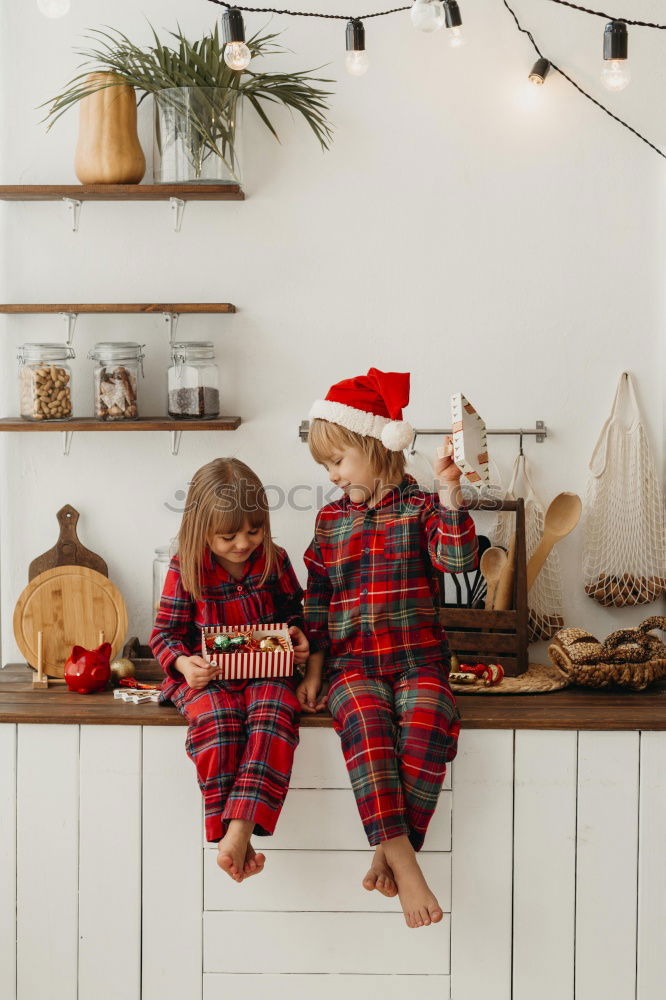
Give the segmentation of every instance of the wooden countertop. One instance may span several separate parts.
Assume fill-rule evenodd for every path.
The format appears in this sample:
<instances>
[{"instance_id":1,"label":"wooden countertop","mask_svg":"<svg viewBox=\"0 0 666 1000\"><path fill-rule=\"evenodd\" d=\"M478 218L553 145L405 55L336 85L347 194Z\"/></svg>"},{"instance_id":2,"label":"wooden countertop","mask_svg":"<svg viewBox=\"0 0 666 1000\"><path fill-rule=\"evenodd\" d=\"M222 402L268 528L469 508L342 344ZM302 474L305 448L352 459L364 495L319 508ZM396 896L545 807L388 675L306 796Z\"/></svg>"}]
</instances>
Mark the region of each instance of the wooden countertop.
<instances>
[{"instance_id":1,"label":"wooden countertop","mask_svg":"<svg viewBox=\"0 0 666 1000\"><path fill-rule=\"evenodd\" d=\"M542 694L481 696L458 695L457 700L463 721L463 729L666 730L666 682L661 682L642 692L604 691L576 688ZM49 690L33 691L31 686L32 670L24 664L11 664L0 671L0 723L100 724L105 725L186 725L185 721L174 706L149 703L136 705L115 700L111 691L86 696L70 693L63 681L51 681ZM304 727L330 727L332 722L328 712L314 716L303 716L301 722Z\"/></svg>"}]
</instances>

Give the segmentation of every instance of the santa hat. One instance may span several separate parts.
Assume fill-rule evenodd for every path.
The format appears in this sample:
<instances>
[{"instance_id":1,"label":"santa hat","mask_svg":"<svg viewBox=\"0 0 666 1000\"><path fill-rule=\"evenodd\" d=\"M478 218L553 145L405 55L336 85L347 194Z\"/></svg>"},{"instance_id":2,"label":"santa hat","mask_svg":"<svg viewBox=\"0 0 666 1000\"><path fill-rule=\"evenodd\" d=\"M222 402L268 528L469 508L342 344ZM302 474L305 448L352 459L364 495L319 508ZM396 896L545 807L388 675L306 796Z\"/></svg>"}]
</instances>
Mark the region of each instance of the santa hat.
<instances>
[{"instance_id":1,"label":"santa hat","mask_svg":"<svg viewBox=\"0 0 666 1000\"><path fill-rule=\"evenodd\" d=\"M405 449L413 439L413 430L409 423L402 420L402 407L409 403L410 373L383 372L371 367L366 375L344 380L332 386L323 400L317 400L310 409L309 420L319 418L335 423L361 435L379 438L387 449L397 451Z\"/></svg>"}]
</instances>

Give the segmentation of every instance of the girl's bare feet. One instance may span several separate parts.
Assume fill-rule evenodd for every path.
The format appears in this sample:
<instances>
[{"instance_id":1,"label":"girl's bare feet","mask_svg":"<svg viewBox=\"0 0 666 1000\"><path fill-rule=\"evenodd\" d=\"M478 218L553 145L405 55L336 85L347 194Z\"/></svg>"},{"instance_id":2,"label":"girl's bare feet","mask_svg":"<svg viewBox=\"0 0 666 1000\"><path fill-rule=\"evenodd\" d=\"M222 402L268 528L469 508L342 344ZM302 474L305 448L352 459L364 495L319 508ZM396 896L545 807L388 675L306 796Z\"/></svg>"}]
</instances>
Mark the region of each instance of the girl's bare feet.
<instances>
[{"instance_id":1,"label":"girl's bare feet","mask_svg":"<svg viewBox=\"0 0 666 1000\"><path fill-rule=\"evenodd\" d=\"M252 821L236 820L231 820L228 825L226 833L220 841L218 845L217 864L233 879L238 882L242 882L244 875L256 874L256 867L245 873L245 864L257 865L255 858L248 860L248 848L253 825Z\"/></svg>"},{"instance_id":2,"label":"girl's bare feet","mask_svg":"<svg viewBox=\"0 0 666 1000\"><path fill-rule=\"evenodd\" d=\"M442 921L443 912L436 898L430 889L421 870L414 851L407 837L402 836L385 842L383 846L386 859L393 872L406 922L411 929Z\"/></svg>"},{"instance_id":3,"label":"girl's bare feet","mask_svg":"<svg viewBox=\"0 0 666 1000\"><path fill-rule=\"evenodd\" d=\"M376 849L369 871L364 878L362 883L364 888L369 891L376 890L388 897L394 897L398 891L391 869L387 863L382 845L379 845Z\"/></svg>"}]
</instances>

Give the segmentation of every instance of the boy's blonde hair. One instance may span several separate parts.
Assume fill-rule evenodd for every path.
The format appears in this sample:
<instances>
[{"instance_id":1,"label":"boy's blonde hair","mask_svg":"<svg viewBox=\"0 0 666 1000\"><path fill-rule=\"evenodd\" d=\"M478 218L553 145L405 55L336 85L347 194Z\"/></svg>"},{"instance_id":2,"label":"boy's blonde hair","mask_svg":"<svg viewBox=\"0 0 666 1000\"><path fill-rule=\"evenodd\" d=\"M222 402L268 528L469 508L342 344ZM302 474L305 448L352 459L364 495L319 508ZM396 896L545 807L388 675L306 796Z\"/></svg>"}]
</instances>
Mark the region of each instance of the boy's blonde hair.
<instances>
[{"instance_id":1,"label":"boy's blonde hair","mask_svg":"<svg viewBox=\"0 0 666 1000\"><path fill-rule=\"evenodd\" d=\"M218 458L200 468L194 475L187 494L186 505L178 535L178 552L182 582L185 589L196 600L201 600L203 591L203 562L206 549L215 534L234 534L243 528L246 521L254 528L264 528L263 542L266 558L266 566L260 581L261 586L277 564L277 551L271 535L268 503L263 485L254 472L243 462L235 458Z\"/></svg>"},{"instance_id":2,"label":"boy's blonde hair","mask_svg":"<svg viewBox=\"0 0 666 1000\"><path fill-rule=\"evenodd\" d=\"M321 464L328 459L336 448L353 447L360 449L370 464L373 474L384 482L400 484L405 475L405 452L388 450L380 439L367 435L361 435L333 422L316 417L310 424L308 434L308 443L312 456L317 463Z\"/></svg>"}]
</instances>

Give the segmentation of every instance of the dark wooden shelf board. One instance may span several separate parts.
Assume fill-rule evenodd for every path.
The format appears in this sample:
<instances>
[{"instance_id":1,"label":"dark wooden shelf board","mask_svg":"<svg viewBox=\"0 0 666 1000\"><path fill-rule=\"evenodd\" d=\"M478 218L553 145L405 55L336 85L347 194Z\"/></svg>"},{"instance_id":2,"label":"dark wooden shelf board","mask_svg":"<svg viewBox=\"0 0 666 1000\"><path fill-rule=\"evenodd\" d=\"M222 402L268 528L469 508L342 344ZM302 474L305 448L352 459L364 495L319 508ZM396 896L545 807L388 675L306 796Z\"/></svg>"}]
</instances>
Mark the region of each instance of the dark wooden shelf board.
<instances>
[{"instance_id":1,"label":"dark wooden shelf board","mask_svg":"<svg viewBox=\"0 0 666 1000\"><path fill-rule=\"evenodd\" d=\"M113 303L109 304L97 303L47 303L45 304L0 304L0 314L56 314L65 313L88 314L117 314L156 314L167 313L190 314L227 314L236 312L236 306L230 303Z\"/></svg>"},{"instance_id":2,"label":"dark wooden shelf board","mask_svg":"<svg viewBox=\"0 0 666 1000\"><path fill-rule=\"evenodd\" d=\"M62 431L107 432L118 431L131 432L154 431L225 431L237 429L241 423L240 416L224 416L214 419L195 419L177 420L162 416L140 418L136 420L104 421L90 417L73 419L64 421L32 421L11 417L0 418L0 431L13 432L51 432Z\"/></svg>"},{"instance_id":3,"label":"dark wooden shelf board","mask_svg":"<svg viewBox=\"0 0 666 1000\"><path fill-rule=\"evenodd\" d=\"M163 201L174 197L189 201L242 201L246 197L238 184L140 184L76 185L0 185L0 200L17 201L45 201L69 198L85 201L115 201L128 200Z\"/></svg>"}]
</instances>

